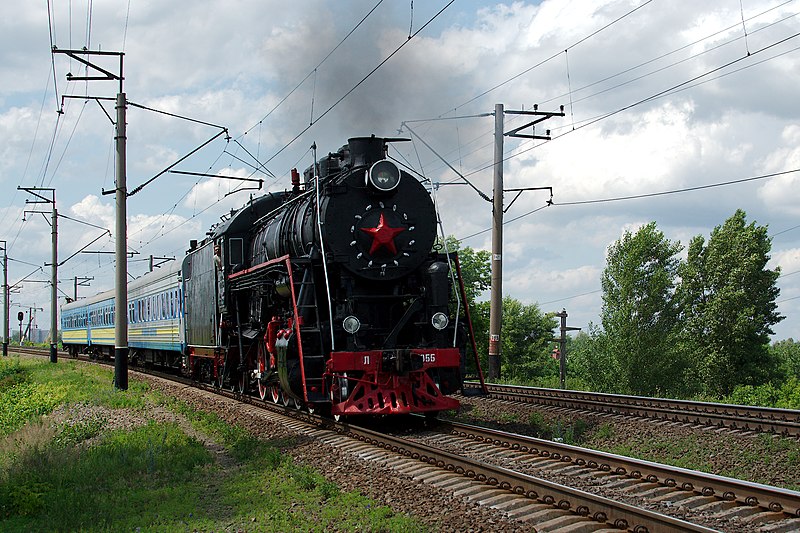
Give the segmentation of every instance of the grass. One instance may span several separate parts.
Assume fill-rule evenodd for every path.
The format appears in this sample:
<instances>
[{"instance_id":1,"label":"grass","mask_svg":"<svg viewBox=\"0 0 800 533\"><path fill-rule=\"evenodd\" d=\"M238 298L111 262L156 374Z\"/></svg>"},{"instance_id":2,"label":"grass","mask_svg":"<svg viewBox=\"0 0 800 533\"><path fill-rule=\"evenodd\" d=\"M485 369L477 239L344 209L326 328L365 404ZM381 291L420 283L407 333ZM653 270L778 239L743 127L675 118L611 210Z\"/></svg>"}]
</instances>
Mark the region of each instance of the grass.
<instances>
[{"instance_id":1,"label":"grass","mask_svg":"<svg viewBox=\"0 0 800 533\"><path fill-rule=\"evenodd\" d=\"M131 379L128 392L113 390L111 370L64 360L55 365L44 360L0 360L0 531L211 531L230 530L263 531L425 531L420 523L353 492L345 492L309 466L295 463L284 451L295 443L291 440L270 441L257 439L239 427L228 425L215 414L198 411L181 402L149 391L146 385ZM202 441L186 433L176 422L150 422L131 429L110 429L104 416L92 416L54 426L44 416L60 405L80 407L100 406L106 409L130 409L144 414L151 405L163 405L185 418L203 437ZM223 446L224 462L205 444L209 441Z\"/></svg>"},{"instance_id":2,"label":"grass","mask_svg":"<svg viewBox=\"0 0 800 533\"><path fill-rule=\"evenodd\" d=\"M521 432L538 438L557 441L573 445L579 445L584 442L592 426L583 419L557 417L554 421L548 421L541 413L533 411L526 418L516 413L501 413L495 417L486 413L480 406L471 406L471 408L445 415L441 417L469 424L486 425L513 432Z\"/></svg>"}]
</instances>

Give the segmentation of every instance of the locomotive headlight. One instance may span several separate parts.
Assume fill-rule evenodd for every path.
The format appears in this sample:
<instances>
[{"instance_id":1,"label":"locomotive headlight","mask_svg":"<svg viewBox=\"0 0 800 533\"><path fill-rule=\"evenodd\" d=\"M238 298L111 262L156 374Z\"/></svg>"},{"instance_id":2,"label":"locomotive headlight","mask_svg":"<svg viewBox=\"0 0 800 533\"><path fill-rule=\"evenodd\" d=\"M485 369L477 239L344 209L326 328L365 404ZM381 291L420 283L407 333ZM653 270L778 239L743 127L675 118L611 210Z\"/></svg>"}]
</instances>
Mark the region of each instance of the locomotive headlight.
<instances>
[{"instance_id":1,"label":"locomotive headlight","mask_svg":"<svg viewBox=\"0 0 800 533\"><path fill-rule=\"evenodd\" d=\"M346 317L343 321L343 327L348 334L354 334L359 331L361 325L359 319L356 317L351 315Z\"/></svg>"},{"instance_id":2,"label":"locomotive headlight","mask_svg":"<svg viewBox=\"0 0 800 533\"><path fill-rule=\"evenodd\" d=\"M436 330L442 330L446 328L449 322L448 317L444 313L438 312L433 315L431 319L431 323Z\"/></svg>"},{"instance_id":3,"label":"locomotive headlight","mask_svg":"<svg viewBox=\"0 0 800 533\"><path fill-rule=\"evenodd\" d=\"M380 160L372 165L372 166L367 172L366 177L367 185L381 192L389 192L393 190L399 185L401 174L399 167L391 161L387 160Z\"/></svg>"}]
</instances>

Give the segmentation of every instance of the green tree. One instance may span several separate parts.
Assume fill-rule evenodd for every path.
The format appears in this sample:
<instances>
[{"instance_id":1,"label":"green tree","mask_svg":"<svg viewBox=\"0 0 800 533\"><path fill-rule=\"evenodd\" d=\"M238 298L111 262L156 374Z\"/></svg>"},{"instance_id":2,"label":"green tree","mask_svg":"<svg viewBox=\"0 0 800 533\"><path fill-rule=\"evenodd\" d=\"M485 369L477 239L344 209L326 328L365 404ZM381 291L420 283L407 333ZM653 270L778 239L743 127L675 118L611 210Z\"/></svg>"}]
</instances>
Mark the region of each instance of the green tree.
<instances>
[{"instance_id":1,"label":"green tree","mask_svg":"<svg viewBox=\"0 0 800 533\"><path fill-rule=\"evenodd\" d=\"M717 395L730 394L737 385L759 385L767 382L777 371L777 362L768 349L769 335L773 333L771 327L784 318L778 314L775 300L779 293L776 281L780 274L780 269L770 270L766 268L771 248L766 226L759 226L754 222L747 224L745 211L737 210L725 223L713 229L707 244L702 236L694 237L689 246L687 260L680 269L681 283L680 292L685 326L685 346L690 350L706 393Z\"/></svg>"},{"instance_id":2,"label":"green tree","mask_svg":"<svg viewBox=\"0 0 800 533\"><path fill-rule=\"evenodd\" d=\"M452 236L448 236L443 243L440 238L438 245L444 250L446 249L449 253L457 253L466 293L468 301L473 304L482 292L490 288L491 284L491 274L490 253L485 250L475 250L469 247L463 247L458 239Z\"/></svg>"},{"instance_id":3,"label":"green tree","mask_svg":"<svg viewBox=\"0 0 800 533\"><path fill-rule=\"evenodd\" d=\"M445 240L438 239L436 246L441 250L450 253L457 253L467 302L472 320L478 354L483 369L487 368L487 349L486 345L488 337L488 317L485 321L485 330L480 303L476 301L483 291L487 290L491 284L491 276L490 253L484 250L475 250L469 247L463 247L458 239L452 236L447 236ZM462 301L461 316L464 317L463 303ZM451 267L455 269L455 263L451 262Z\"/></svg>"},{"instance_id":4,"label":"green tree","mask_svg":"<svg viewBox=\"0 0 800 533\"><path fill-rule=\"evenodd\" d=\"M606 267L602 276L603 302L601 317L605 336L603 348L615 359L623 391L638 394L676 394L682 382L679 378L684 366L683 358L675 346L678 312L675 290L679 260L676 255L683 249L680 243L669 241L657 227L654 221L633 232L626 231L622 238L609 247Z\"/></svg>"},{"instance_id":5,"label":"green tree","mask_svg":"<svg viewBox=\"0 0 800 533\"><path fill-rule=\"evenodd\" d=\"M536 379L558 374L558 363L551 356L551 345L557 323L552 314L544 314L537 304L525 304L509 296L504 296L502 304L503 322L501 340L501 375L508 380L523 383L529 383Z\"/></svg>"},{"instance_id":6,"label":"green tree","mask_svg":"<svg viewBox=\"0 0 800 533\"><path fill-rule=\"evenodd\" d=\"M800 343L796 342L791 338L774 342L770 349L773 356L780 366L781 374L781 379L786 379L795 378L800 379Z\"/></svg>"},{"instance_id":7,"label":"green tree","mask_svg":"<svg viewBox=\"0 0 800 533\"><path fill-rule=\"evenodd\" d=\"M588 390L599 392L616 393L620 392L618 376L621 374L617 359L613 355L607 346L608 337L597 325L590 323L586 331L580 331L568 345L567 364L567 380L568 384L572 381L582 385ZM569 384L567 388L572 388Z\"/></svg>"}]
</instances>

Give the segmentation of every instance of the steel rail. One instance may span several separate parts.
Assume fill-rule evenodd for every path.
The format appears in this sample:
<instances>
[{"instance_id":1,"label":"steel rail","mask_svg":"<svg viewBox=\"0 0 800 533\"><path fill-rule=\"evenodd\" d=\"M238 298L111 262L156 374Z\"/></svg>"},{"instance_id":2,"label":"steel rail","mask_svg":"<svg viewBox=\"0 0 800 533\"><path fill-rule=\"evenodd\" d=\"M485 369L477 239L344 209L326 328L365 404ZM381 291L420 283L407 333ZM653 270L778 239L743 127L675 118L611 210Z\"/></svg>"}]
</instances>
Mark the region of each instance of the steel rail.
<instances>
[{"instance_id":1,"label":"steel rail","mask_svg":"<svg viewBox=\"0 0 800 533\"><path fill-rule=\"evenodd\" d=\"M525 474L440 450L433 449L429 446L399 437L376 432L362 427L345 426L347 434L366 442L495 487L525 496L530 499L586 518L610 527L640 532L675 531L699 531L706 532L714 530L675 518L541 479Z\"/></svg>"},{"instance_id":2,"label":"steel rail","mask_svg":"<svg viewBox=\"0 0 800 533\"><path fill-rule=\"evenodd\" d=\"M490 397L499 399L571 409L578 409L598 412L606 414L642 416L667 421L722 427L737 430L772 433L785 436L800 437L800 410L737 405L685 400L678 400L566 390L492 384L486 384ZM464 385L465 390L478 388L478 384L470 382Z\"/></svg>"},{"instance_id":3,"label":"steel rail","mask_svg":"<svg viewBox=\"0 0 800 533\"><path fill-rule=\"evenodd\" d=\"M537 438L454 422L441 422L438 429L460 436L545 458L603 471L645 482L655 483L676 490L692 492L698 495L715 497L723 501L735 502L742 506L757 507L769 512L782 513L794 518L800 517L800 492L662 464Z\"/></svg>"}]
</instances>

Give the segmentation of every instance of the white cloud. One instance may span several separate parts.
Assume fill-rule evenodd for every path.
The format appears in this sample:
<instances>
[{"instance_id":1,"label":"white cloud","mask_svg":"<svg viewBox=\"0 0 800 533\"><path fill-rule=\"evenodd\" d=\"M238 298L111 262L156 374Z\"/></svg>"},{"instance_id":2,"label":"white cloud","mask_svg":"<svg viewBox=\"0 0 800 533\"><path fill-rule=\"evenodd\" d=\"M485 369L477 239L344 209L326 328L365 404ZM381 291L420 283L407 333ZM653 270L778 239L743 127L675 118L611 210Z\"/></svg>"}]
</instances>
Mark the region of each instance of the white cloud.
<instances>
[{"instance_id":1,"label":"white cloud","mask_svg":"<svg viewBox=\"0 0 800 533\"><path fill-rule=\"evenodd\" d=\"M310 165L312 142L323 156L357 135L394 135L403 120L491 113L498 102L508 109L565 109L567 116L542 123L536 132L551 128L554 140L520 154L531 144L506 138L505 187L553 187L555 206L539 210L549 197L547 191L525 192L508 211L504 230L507 291L525 301L560 301L577 323L596 322L601 302L597 291L608 244L653 219L668 238L685 242L698 233L705 236L739 207L774 232L797 226L799 178L793 174L765 181L640 200L567 206L563 203L668 191L800 168L800 138L795 90L800 80L796 39L760 54L759 49L800 30L793 4L780 7L761 0L744 4L748 41L743 40L740 6L693 2L649 3L577 45L579 41L640 5L626 0L545 0L541 2L456 2L410 42L407 38L411 15L408 3L384 2L317 70L313 70L376 3L366 0L288 2L245 0L232 5L206 0L178 5L160 2L125 3L94 0L90 43L86 41L86 3L53 3L54 41L60 47L125 50L125 89L130 102L229 128L230 139L219 138L177 166L178 170L248 176L258 167L251 154L280 178L264 184L279 191L288 186L288 169ZM16 2L0 23L0 39L4 39L0 97L0 238L14 242L13 254L36 265L48 259L49 227L41 216L21 222L23 198L15 186L56 186L60 211L114 229L114 196L100 196L100 190L113 188L114 132L110 120L94 100L67 99L64 116L54 114L63 94L114 97L116 82L66 83L64 75L81 67L61 54L55 58L57 80L53 81L46 4ZM248 194L226 195L237 182L166 173L128 201L130 246L141 253L129 262L132 276L142 271L141 255L179 255L225 213L242 205ZM128 108L128 186L131 190L190 152L218 131L213 127L133 107ZM409 124L413 130L488 196L492 188L493 116ZM442 187L438 193L446 231L461 238L491 227L491 205L464 185ZM392 152L435 181L461 181L437 156L417 141L395 144ZM64 266L62 284L75 275L95 276L91 290L110 287L111 255L77 256ZM583 123L616 111L738 58L735 67L715 73L729 75L650 100L583 128ZM800 244L800 231L789 231L776 237L773 259L788 271ZM62 255L94 237L93 229L68 221L61 224ZM414 2L413 31L445 5L442 1ZM789 318L778 327L779 335L800 337L800 320L790 301L780 307ZM402 43L403 48L329 112L331 107ZM781 277L782 297L800 290L800 276ZM470 238L465 244L489 249L489 232ZM114 249L112 240L97 242L104 252ZM113 102L101 100L106 112L114 116ZM31 284L30 297L46 301ZM509 114L506 128L520 123Z\"/></svg>"},{"instance_id":2,"label":"white cloud","mask_svg":"<svg viewBox=\"0 0 800 533\"><path fill-rule=\"evenodd\" d=\"M758 192L760 198L768 205L775 209L793 216L800 214L800 172L795 172L779 176L771 179L761 186ZM790 171L800 169L800 126L791 123L784 128L781 137L782 145L774 150L766 156L763 167L766 173L773 173Z\"/></svg>"}]
</instances>

